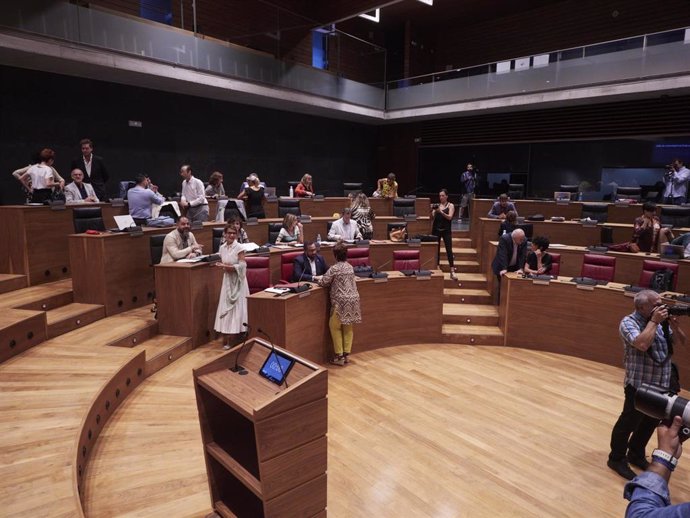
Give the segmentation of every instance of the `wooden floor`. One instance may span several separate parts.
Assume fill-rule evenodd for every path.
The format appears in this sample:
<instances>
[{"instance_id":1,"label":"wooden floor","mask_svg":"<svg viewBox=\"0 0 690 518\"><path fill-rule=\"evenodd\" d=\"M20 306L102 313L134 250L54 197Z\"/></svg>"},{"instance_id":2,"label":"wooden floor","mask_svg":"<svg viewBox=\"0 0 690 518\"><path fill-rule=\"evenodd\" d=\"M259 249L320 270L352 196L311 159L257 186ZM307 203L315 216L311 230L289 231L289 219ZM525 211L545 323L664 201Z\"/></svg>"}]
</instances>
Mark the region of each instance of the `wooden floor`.
<instances>
[{"instance_id":1,"label":"wooden floor","mask_svg":"<svg viewBox=\"0 0 690 518\"><path fill-rule=\"evenodd\" d=\"M354 355L354 365L329 371L329 432L328 513L331 518L370 517L586 517L623 516L626 502L622 498L623 480L605 466L611 428L622 406L622 370L574 358L518 349L443 344L395 347ZM194 351L142 383L109 420L98 441L85 480L85 516L204 517L210 509L193 388L191 369L220 354L218 346L206 346ZM670 484L674 502L690 501L690 461L683 459Z\"/></svg>"}]
</instances>

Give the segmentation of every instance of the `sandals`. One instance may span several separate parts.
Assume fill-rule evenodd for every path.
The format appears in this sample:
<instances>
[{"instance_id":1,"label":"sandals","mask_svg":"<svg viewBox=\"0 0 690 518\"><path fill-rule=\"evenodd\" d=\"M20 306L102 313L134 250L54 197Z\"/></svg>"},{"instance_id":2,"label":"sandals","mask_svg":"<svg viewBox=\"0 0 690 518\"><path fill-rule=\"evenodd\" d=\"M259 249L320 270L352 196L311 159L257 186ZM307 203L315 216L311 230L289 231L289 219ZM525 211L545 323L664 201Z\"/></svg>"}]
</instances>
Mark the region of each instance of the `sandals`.
<instances>
[{"instance_id":1,"label":"sandals","mask_svg":"<svg viewBox=\"0 0 690 518\"><path fill-rule=\"evenodd\" d=\"M458 280L457 279L457 277L455 274L455 269L453 266L450 271L450 279L454 281Z\"/></svg>"},{"instance_id":2,"label":"sandals","mask_svg":"<svg viewBox=\"0 0 690 518\"><path fill-rule=\"evenodd\" d=\"M344 366L346 362L345 357L343 356L338 355L333 358L328 362L333 365Z\"/></svg>"},{"instance_id":3,"label":"sandals","mask_svg":"<svg viewBox=\"0 0 690 518\"><path fill-rule=\"evenodd\" d=\"M350 363L349 354L347 353L343 355L343 358L344 364L348 364Z\"/></svg>"}]
</instances>

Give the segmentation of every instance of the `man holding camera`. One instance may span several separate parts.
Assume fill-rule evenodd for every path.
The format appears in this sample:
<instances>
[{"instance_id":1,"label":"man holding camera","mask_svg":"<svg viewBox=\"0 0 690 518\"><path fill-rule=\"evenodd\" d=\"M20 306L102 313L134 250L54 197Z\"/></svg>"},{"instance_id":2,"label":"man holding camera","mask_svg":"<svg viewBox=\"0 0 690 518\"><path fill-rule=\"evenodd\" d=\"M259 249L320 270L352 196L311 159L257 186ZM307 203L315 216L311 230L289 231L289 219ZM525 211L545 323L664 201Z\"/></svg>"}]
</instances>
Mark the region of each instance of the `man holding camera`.
<instances>
[{"instance_id":1,"label":"man holding camera","mask_svg":"<svg viewBox=\"0 0 690 518\"><path fill-rule=\"evenodd\" d=\"M671 377L671 359L673 343L684 345L686 341L686 336L679 326L677 318L669 315L668 307L662 304L659 294L651 290L644 290L636 294L634 300L635 312L623 318L618 329L624 345L625 395L624 407L612 431L609 456L607 466L629 481L637 475L630 469L629 463L645 471L649 466L645 453L645 448L659 421L646 415L635 409L634 399L637 389L644 383L659 387L664 390L669 390Z\"/></svg>"},{"instance_id":2,"label":"man holding camera","mask_svg":"<svg viewBox=\"0 0 690 518\"><path fill-rule=\"evenodd\" d=\"M664 182L666 186L664 193L664 200L666 204L680 205L686 202L687 196L688 183L690 180L690 170L684 166L683 161L676 157L667 168L667 172L664 177Z\"/></svg>"}]
</instances>

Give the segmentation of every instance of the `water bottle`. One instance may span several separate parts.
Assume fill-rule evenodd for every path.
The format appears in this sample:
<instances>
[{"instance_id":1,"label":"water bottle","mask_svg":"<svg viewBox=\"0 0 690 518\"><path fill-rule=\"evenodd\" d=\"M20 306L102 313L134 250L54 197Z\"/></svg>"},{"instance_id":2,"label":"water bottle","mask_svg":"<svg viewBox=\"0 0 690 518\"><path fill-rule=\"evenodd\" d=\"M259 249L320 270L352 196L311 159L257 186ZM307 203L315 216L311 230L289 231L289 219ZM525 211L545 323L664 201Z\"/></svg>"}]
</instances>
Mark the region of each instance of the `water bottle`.
<instances>
[{"instance_id":1,"label":"water bottle","mask_svg":"<svg viewBox=\"0 0 690 518\"><path fill-rule=\"evenodd\" d=\"M583 199L583 194L580 190L580 192L578 192L578 201L582 201Z\"/></svg>"},{"instance_id":2,"label":"water bottle","mask_svg":"<svg viewBox=\"0 0 690 518\"><path fill-rule=\"evenodd\" d=\"M289 189L289 197L292 198L294 197L294 190L292 184Z\"/></svg>"},{"instance_id":3,"label":"water bottle","mask_svg":"<svg viewBox=\"0 0 690 518\"><path fill-rule=\"evenodd\" d=\"M321 238L320 234L317 234L316 241L317 248L318 247L320 247L321 243Z\"/></svg>"}]
</instances>

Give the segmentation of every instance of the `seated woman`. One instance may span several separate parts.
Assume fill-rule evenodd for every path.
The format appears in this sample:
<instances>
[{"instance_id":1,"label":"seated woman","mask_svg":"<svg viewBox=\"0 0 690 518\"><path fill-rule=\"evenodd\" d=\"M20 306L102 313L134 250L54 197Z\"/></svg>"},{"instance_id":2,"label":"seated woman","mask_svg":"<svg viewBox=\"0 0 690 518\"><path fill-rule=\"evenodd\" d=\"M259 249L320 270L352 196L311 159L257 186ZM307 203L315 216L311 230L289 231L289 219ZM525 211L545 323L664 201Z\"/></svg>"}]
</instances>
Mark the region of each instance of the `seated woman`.
<instances>
[{"instance_id":1,"label":"seated woman","mask_svg":"<svg viewBox=\"0 0 690 518\"><path fill-rule=\"evenodd\" d=\"M526 274L543 275L549 275L552 267L552 257L546 251L550 244L548 238L537 236L532 241L532 250L528 255L523 270Z\"/></svg>"},{"instance_id":2,"label":"seated woman","mask_svg":"<svg viewBox=\"0 0 690 518\"><path fill-rule=\"evenodd\" d=\"M390 173L386 178L382 178L377 181L377 190L373 194L374 197L378 197L385 198L389 199L398 197L398 184L396 180L396 176L394 173Z\"/></svg>"},{"instance_id":3,"label":"seated woman","mask_svg":"<svg viewBox=\"0 0 690 518\"><path fill-rule=\"evenodd\" d=\"M515 211L508 211L505 218L501 223L499 228L498 235L499 238L504 234L508 233L509 234L516 228L517 214Z\"/></svg>"},{"instance_id":4,"label":"seated woman","mask_svg":"<svg viewBox=\"0 0 690 518\"><path fill-rule=\"evenodd\" d=\"M310 197L315 195L312 180L312 175L308 174L304 174L299 183L296 187L294 193L295 197Z\"/></svg>"},{"instance_id":5,"label":"seated woman","mask_svg":"<svg viewBox=\"0 0 690 518\"><path fill-rule=\"evenodd\" d=\"M300 222L295 214L289 213L284 216L282 227L276 239L276 243L289 243L296 242L303 243L303 227L301 222Z\"/></svg>"},{"instance_id":6,"label":"seated woman","mask_svg":"<svg viewBox=\"0 0 690 518\"><path fill-rule=\"evenodd\" d=\"M219 171L215 171L210 175L208 185L205 190L205 194L207 197L218 198L222 196L225 196L225 192L223 184L223 175Z\"/></svg>"},{"instance_id":7,"label":"seated woman","mask_svg":"<svg viewBox=\"0 0 690 518\"><path fill-rule=\"evenodd\" d=\"M258 219L264 219L265 217L264 205L265 201L265 190L256 174L251 174L247 179L248 187L238 194L238 198L245 201L247 217L255 217Z\"/></svg>"},{"instance_id":8,"label":"seated woman","mask_svg":"<svg viewBox=\"0 0 690 518\"><path fill-rule=\"evenodd\" d=\"M356 222L363 239L373 239L373 221L375 218L375 213L371 208L367 195L360 191L354 198L351 205L351 218Z\"/></svg>"},{"instance_id":9,"label":"seated woman","mask_svg":"<svg viewBox=\"0 0 690 518\"><path fill-rule=\"evenodd\" d=\"M658 253L660 245L668 242L674 238L670 228L663 228L656 213L656 205L652 202L645 202L642 207L643 211L643 215L635 219L634 224L633 235L629 246L630 252L647 252Z\"/></svg>"}]
</instances>

